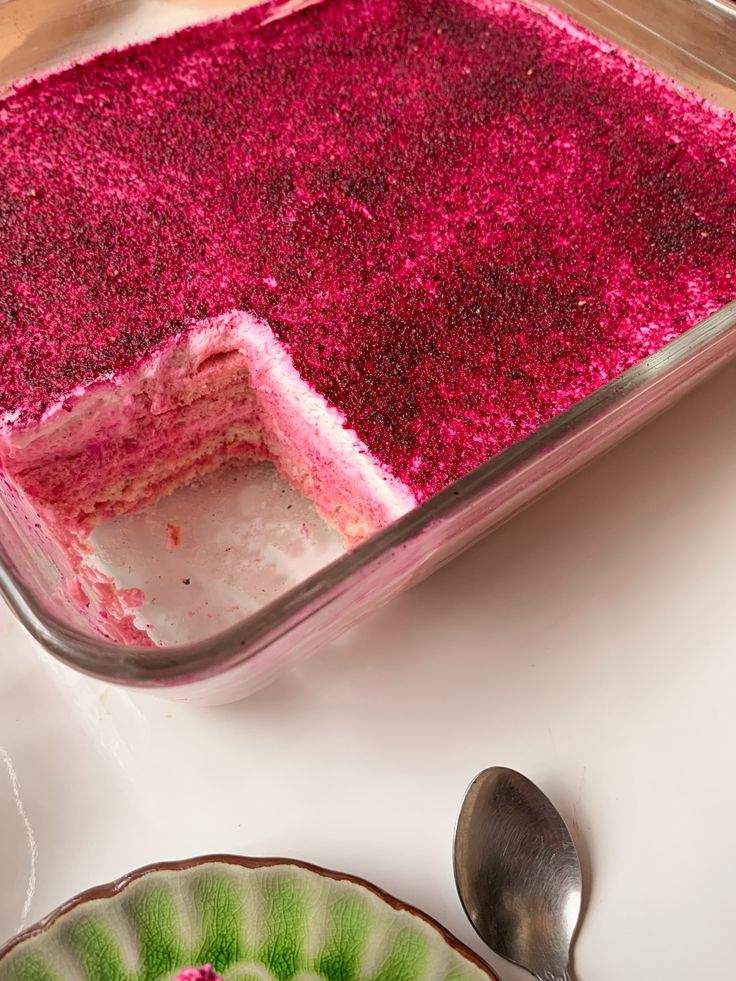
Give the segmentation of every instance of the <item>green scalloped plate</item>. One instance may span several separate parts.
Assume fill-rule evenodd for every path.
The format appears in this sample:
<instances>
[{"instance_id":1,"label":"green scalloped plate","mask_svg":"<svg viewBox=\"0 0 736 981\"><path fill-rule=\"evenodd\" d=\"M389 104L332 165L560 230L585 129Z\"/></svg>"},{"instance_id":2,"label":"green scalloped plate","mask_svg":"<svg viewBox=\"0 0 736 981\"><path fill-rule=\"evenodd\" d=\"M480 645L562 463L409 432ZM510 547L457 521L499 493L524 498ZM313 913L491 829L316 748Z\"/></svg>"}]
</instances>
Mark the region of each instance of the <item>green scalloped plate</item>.
<instances>
[{"instance_id":1,"label":"green scalloped plate","mask_svg":"<svg viewBox=\"0 0 736 981\"><path fill-rule=\"evenodd\" d=\"M248 859L231 856L210 856L143 868L115 882L82 893L0 949L0 981L170 981L181 968L210 963L226 981L498 981L490 968L428 916L394 899L367 882L299 862L279 859Z\"/></svg>"}]
</instances>

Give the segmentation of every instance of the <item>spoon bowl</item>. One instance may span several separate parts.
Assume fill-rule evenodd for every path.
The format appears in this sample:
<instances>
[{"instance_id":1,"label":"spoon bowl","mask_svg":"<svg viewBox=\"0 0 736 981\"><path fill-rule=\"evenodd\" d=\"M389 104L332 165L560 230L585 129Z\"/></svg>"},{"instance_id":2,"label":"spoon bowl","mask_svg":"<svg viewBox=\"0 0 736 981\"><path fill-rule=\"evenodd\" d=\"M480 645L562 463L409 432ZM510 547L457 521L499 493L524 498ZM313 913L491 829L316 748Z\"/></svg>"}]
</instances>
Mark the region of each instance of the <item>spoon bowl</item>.
<instances>
[{"instance_id":1,"label":"spoon bowl","mask_svg":"<svg viewBox=\"0 0 736 981\"><path fill-rule=\"evenodd\" d=\"M502 957L529 971L540 981L571 981L570 952L581 909L582 879L579 859L568 829L552 803L532 782L518 772L500 766L483 770L468 788L458 819L454 843L454 870L457 889L466 914L483 941Z\"/></svg>"}]
</instances>

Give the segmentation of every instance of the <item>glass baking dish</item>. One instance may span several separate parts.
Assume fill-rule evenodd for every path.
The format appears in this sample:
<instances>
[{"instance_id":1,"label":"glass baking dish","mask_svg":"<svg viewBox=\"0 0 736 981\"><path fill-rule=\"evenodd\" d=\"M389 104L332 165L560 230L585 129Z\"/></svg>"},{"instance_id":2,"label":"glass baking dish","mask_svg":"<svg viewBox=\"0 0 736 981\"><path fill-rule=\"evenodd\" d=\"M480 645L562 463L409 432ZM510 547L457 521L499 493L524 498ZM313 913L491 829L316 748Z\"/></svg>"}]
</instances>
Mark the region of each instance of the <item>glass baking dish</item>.
<instances>
[{"instance_id":1,"label":"glass baking dish","mask_svg":"<svg viewBox=\"0 0 736 981\"><path fill-rule=\"evenodd\" d=\"M736 305L735 301L440 493L347 554L317 520L301 514L299 526L316 545L279 580L274 598L243 618L237 604L223 607L231 611L227 627L212 617L192 640L178 644L176 632L158 649L124 646L96 636L69 600L58 565L34 545L11 514L0 505L0 591L32 636L59 661L106 682L148 689L177 700L217 703L237 699L263 685L292 659L317 650L363 616L438 567L582 465L617 442L687 392L736 353ZM0 93L8 83L104 49L147 38L252 5L230 0L8 0L0 6ZM736 110L736 7L727 0L656 0L641 6L637 0L562 0L550 4L645 60L654 68L718 104ZM121 534L141 554L150 536L145 525ZM169 597L168 621L175 624L187 619L186 605ZM221 561L211 550L189 555L194 564ZM272 483L269 493L289 494L289 490ZM188 504L196 522L198 501ZM219 487L212 494L232 493Z\"/></svg>"}]
</instances>

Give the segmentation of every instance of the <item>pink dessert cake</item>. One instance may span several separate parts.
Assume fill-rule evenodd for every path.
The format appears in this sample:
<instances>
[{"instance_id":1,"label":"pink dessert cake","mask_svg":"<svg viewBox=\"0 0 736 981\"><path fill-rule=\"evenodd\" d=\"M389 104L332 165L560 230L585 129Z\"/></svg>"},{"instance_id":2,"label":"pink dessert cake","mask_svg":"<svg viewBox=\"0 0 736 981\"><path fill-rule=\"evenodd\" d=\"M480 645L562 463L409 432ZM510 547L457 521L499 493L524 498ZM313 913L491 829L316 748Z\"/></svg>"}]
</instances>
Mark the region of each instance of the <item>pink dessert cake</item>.
<instances>
[{"instance_id":1,"label":"pink dessert cake","mask_svg":"<svg viewBox=\"0 0 736 981\"><path fill-rule=\"evenodd\" d=\"M187 968L178 973L174 981L222 981L222 979L214 970L211 964L207 964L199 968Z\"/></svg>"},{"instance_id":2,"label":"pink dessert cake","mask_svg":"<svg viewBox=\"0 0 736 981\"><path fill-rule=\"evenodd\" d=\"M355 544L582 398L736 297L736 121L550 9L501 0L324 0L282 17L274 4L97 58L18 88L0 106L0 471L4 495L73 563L75 595L109 637L147 642L131 618L137 595L117 593L85 563L85 539L96 522L130 511L235 458L268 459Z\"/></svg>"}]
</instances>

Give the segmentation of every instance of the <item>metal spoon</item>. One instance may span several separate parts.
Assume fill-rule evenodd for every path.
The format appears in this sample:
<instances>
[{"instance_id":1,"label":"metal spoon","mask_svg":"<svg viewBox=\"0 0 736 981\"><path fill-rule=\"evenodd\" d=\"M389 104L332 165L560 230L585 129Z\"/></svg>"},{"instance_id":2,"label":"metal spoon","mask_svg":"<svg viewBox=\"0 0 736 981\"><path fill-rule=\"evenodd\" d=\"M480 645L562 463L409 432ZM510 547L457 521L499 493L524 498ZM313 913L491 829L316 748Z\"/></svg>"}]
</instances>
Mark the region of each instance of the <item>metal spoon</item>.
<instances>
[{"instance_id":1,"label":"metal spoon","mask_svg":"<svg viewBox=\"0 0 736 981\"><path fill-rule=\"evenodd\" d=\"M570 966L570 950L581 909L582 879L579 858L568 830L554 806L531 781L510 768L494 767L482 771L470 785L459 814L454 838L454 870L457 889L466 914L485 943L502 957L529 971L540 981L573 981Z\"/></svg>"}]
</instances>

